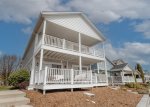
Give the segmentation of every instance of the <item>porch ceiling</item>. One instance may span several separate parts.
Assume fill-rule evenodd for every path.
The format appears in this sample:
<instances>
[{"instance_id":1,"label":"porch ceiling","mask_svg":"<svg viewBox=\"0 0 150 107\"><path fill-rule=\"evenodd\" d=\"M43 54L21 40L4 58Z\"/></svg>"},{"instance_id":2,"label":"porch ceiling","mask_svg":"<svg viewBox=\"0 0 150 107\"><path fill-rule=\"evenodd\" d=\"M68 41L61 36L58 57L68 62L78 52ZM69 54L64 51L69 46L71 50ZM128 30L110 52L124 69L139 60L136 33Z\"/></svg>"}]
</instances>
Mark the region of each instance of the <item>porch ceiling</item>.
<instances>
[{"instance_id":1,"label":"porch ceiling","mask_svg":"<svg viewBox=\"0 0 150 107\"><path fill-rule=\"evenodd\" d=\"M66 61L70 62L74 64L77 64L78 66L79 62L79 56L78 56L67 54L57 52L48 50L44 50L43 57L44 55L44 59L49 59ZM84 65L88 65L96 63L100 61L101 60L97 60L88 58L82 57L82 64ZM39 58L40 56L40 52L35 56Z\"/></svg>"},{"instance_id":2,"label":"porch ceiling","mask_svg":"<svg viewBox=\"0 0 150 107\"><path fill-rule=\"evenodd\" d=\"M70 41L78 43L78 32L72 30L56 24L49 21L47 21L46 27L47 25L46 30L46 34L53 36L55 36L59 38L63 38L62 39L64 38ZM84 34L81 34L81 38L82 44L88 46L92 46L98 43L99 41L100 43L100 41L94 38L88 36Z\"/></svg>"}]
</instances>

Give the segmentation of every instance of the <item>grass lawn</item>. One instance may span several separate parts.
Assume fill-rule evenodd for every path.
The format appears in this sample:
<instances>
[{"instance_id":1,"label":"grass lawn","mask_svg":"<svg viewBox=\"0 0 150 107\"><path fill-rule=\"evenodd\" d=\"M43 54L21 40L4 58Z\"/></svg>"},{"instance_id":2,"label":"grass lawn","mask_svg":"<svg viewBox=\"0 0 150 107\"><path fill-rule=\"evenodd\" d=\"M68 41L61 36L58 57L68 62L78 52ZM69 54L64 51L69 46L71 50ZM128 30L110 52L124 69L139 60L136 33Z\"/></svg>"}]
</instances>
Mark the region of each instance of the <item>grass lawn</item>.
<instances>
[{"instance_id":1,"label":"grass lawn","mask_svg":"<svg viewBox=\"0 0 150 107\"><path fill-rule=\"evenodd\" d=\"M11 90L15 88L11 86L10 86L0 86L0 91L7 90Z\"/></svg>"}]
</instances>

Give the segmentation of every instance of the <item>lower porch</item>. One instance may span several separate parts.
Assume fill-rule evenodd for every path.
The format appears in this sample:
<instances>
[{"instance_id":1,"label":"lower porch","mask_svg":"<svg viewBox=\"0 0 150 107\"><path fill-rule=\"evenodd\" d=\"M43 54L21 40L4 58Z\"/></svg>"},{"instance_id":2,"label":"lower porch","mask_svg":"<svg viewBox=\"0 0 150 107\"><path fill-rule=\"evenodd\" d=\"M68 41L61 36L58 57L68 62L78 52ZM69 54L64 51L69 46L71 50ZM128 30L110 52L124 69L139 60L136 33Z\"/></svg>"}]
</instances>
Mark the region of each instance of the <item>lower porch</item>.
<instances>
[{"instance_id":1,"label":"lower porch","mask_svg":"<svg viewBox=\"0 0 150 107\"><path fill-rule=\"evenodd\" d=\"M65 89L82 88L88 88L96 86L107 86L107 78L105 74L98 74L94 72L91 71L93 70L79 70L69 69L55 68L51 68L46 66L45 69L38 71L40 72L35 72L34 88L44 90L44 91L46 90L61 89Z\"/></svg>"}]
</instances>

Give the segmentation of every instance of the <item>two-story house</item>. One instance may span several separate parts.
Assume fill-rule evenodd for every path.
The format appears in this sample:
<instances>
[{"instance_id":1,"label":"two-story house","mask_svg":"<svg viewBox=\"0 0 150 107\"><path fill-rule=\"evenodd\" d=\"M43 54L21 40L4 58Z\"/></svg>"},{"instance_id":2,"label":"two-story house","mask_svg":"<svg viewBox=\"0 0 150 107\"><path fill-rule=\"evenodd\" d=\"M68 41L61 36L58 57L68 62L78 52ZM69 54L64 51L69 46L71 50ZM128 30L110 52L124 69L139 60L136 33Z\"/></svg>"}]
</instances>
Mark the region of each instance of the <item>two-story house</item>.
<instances>
[{"instance_id":1,"label":"two-story house","mask_svg":"<svg viewBox=\"0 0 150 107\"><path fill-rule=\"evenodd\" d=\"M46 90L59 89L64 89L85 88L97 86L108 86L107 74L107 70L105 60L105 50L103 44L105 40L102 34L91 22L82 12L50 12L46 11L41 13L32 34L23 56L23 66L30 71L30 82L29 89L39 89L43 90L44 95ZM97 73L97 75L93 75L93 72L90 65L97 63L101 63L100 62L104 63L104 68L103 73Z\"/></svg>"}]
</instances>

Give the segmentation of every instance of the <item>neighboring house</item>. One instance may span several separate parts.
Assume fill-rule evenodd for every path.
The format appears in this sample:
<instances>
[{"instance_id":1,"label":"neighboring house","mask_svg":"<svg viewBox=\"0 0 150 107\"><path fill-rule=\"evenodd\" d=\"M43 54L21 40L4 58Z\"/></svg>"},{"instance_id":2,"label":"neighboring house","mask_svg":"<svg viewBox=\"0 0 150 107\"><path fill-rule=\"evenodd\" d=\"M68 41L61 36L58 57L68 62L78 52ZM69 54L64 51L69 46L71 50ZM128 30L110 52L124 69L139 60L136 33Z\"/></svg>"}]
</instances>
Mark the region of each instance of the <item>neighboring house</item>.
<instances>
[{"instance_id":1,"label":"neighboring house","mask_svg":"<svg viewBox=\"0 0 150 107\"><path fill-rule=\"evenodd\" d=\"M59 89L87 88L97 86L108 86L107 71L106 66L104 66L103 73L96 72L92 71L92 65L99 62L103 62L105 65L105 54L103 44L105 40L102 34L89 20L82 12L42 12L36 25L34 29L27 47L23 56L23 67L27 68L31 73L29 89L39 89L43 90L44 95L46 90Z\"/></svg>"},{"instance_id":2,"label":"neighboring house","mask_svg":"<svg viewBox=\"0 0 150 107\"><path fill-rule=\"evenodd\" d=\"M150 72L145 70L144 74L145 80L146 82L150 82Z\"/></svg>"},{"instance_id":3,"label":"neighboring house","mask_svg":"<svg viewBox=\"0 0 150 107\"><path fill-rule=\"evenodd\" d=\"M135 75L137 82L142 82L141 78L139 76L138 72L133 70L129 65L129 64L124 62L123 60L119 59L118 60L110 61L109 59L109 62L114 66L109 70L108 71L109 79L109 83L112 84L112 83L115 84L122 84L126 83L135 82L134 74Z\"/></svg>"}]
</instances>

